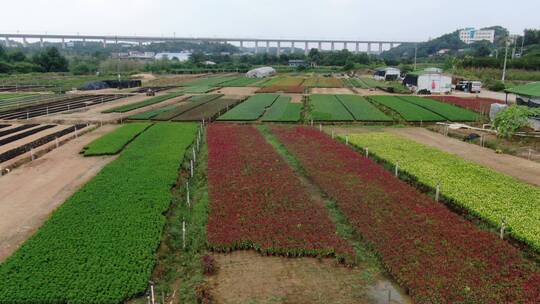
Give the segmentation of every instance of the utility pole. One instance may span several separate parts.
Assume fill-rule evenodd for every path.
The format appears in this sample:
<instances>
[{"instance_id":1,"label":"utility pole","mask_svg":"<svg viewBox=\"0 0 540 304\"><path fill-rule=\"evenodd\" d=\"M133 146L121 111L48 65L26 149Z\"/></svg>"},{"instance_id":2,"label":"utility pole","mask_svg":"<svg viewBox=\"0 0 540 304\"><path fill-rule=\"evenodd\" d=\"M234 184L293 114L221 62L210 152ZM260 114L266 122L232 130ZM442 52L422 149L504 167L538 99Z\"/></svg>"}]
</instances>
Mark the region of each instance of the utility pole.
<instances>
[{"instance_id":1,"label":"utility pole","mask_svg":"<svg viewBox=\"0 0 540 304\"><path fill-rule=\"evenodd\" d=\"M415 48L414 63L414 69L412 70L416 71L417 67L417 44L415 44Z\"/></svg>"},{"instance_id":2,"label":"utility pole","mask_svg":"<svg viewBox=\"0 0 540 304\"><path fill-rule=\"evenodd\" d=\"M506 74L507 63L507 59L509 44L509 37L507 37L505 41L506 46L505 49L505 53L503 69L502 80L503 84L505 82Z\"/></svg>"},{"instance_id":3,"label":"utility pole","mask_svg":"<svg viewBox=\"0 0 540 304\"><path fill-rule=\"evenodd\" d=\"M523 55L524 43L526 32L525 30L524 30L522 38L522 44L521 46L520 57L524 56Z\"/></svg>"}]
</instances>

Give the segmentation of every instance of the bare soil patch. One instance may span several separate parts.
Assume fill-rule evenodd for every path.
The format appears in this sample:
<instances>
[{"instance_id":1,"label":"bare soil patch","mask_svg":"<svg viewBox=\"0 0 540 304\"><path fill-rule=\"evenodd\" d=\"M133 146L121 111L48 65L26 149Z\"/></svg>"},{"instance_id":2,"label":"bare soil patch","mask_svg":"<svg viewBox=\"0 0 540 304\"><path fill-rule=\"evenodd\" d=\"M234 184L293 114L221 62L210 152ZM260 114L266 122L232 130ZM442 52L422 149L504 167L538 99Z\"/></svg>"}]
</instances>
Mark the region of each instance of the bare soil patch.
<instances>
[{"instance_id":1,"label":"bare soil patch","mask_svg":"<svg viewBox=\"0 0 540 304\"><path fill-rule=\"evenodd\" d=\"M341 265L336 265L333 259L269 257L250 251L239 251L228 254L214 254L218 267L218 273L209 278L210 292L217 303L339 303L388 303L388 295L390 290L391 303L409 303L407 298L401 297L393 286L385 283L377 283L371 286L367 285L361 268L348 268Z\"/></svg>"},{"instance_id":2,"label":"bare soil patch","mask_svg":"<svg viewBox=\"0 0 540 304\"><path fill-rule=\"evenodd\" d=\"M282 96L290 97L291 99L291 103L302 103L303 101L303 95L301 94L282 94Z\"/></svg>"},{"instance_id":3,"label":"bare soil patch","mask_svg":"<svg viewBox=\"0 0 540 304\"><path fill-rule=\"evenodd\" d=\"M56 208L101 170L105 165L115 158L113 157L84 157L79 154L81 149L95 139L117 128L117 125L107 125L73 140L33 162L27 163L9 174L0 177L0 262L7 258L28 238L36 231Z\"/></svg>"},{"instance_id":4,"label":"bare soil patch","mask_svg":"<svg viewBox=\"0 0 540 304\"><path fill-rule=\"evenodd\" d=\"M312 94L356 94L348 88L313 88L310 90Z\"/></svg>"}]
</instances>

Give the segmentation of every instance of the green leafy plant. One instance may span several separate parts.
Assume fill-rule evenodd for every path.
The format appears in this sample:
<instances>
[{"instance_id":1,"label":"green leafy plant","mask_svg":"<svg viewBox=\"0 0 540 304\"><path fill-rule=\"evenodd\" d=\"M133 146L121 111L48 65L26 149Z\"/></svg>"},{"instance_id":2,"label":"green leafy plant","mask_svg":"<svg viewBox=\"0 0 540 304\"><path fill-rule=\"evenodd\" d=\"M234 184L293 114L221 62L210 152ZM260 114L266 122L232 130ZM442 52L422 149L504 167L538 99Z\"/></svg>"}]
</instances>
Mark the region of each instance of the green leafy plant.
<instances>
[{"instance_id":1,"label":"green leafy plant","mask_svg":"<svg viewBox=\"0 0 540 304\"><path fill-rule=\"evenodd\" d=\"M494 121L494 125L500 137L504 137L509 138L513 136L516 132L525 127L529 126L529 117L536 115L540 115L540 109L534 109L523 106L514 105L504 110L499 112L496 116Z\"/></svg>"}]
</instances>

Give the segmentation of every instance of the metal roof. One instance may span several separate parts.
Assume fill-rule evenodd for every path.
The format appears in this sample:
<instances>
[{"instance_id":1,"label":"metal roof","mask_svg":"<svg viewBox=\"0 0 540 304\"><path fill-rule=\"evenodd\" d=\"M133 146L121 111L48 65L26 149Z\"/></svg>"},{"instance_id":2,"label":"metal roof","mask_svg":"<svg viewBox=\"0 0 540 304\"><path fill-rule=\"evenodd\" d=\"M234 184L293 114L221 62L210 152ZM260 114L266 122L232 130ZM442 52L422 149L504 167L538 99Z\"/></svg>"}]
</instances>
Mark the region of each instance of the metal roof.
<instances>
[{"instance_id":1,"label":"metal roof","mask_svg":"<svg viewBox=\"0 0 540 304\"><path fill-rule=\"evenodd\" d=\"M524 85L518 86L511 88L505 90L505 92L528 97L540 97L540 82L536 82L532 83L529 83Z\"/></svg>"}]
</instances>

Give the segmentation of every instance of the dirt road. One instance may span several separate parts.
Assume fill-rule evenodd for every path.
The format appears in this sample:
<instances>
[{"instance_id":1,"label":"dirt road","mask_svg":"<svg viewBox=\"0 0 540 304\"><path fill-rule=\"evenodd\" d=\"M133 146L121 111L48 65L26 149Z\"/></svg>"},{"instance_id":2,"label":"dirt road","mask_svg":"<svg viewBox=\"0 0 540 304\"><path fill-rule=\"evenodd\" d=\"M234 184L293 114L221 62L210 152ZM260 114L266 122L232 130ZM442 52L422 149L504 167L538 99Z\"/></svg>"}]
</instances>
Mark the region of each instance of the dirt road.
<instances>
[{"instance_id":1,"label":"dirt road","mask_svg":"<svg viewBox=\"0 0 540 304\"><path fill-rule=\"evenodd\" d=\"M396 134L402 135L417 142L428 145L458 156L481 165L491 168L526 182L540 187L540 164L532 161L505 154L496 154L493 150L470 144L421 128L388 128L387 131Z\"/></svg>"},{"instance_id":2,"label":"dirt road","mask_svg":"<svg viewBox=\"0 0 540 304\"><path fill-rule=\"evenodd\" d=\"M83 158L78 152L86 145L95 139L115 129L117 125L107 125L75 139L35 161L26 164L7 175L0 177L0 263L10 255L28 238L37 230L54 210L83 185L100 171L105 165L115 158L113 157L99 157Z\"/></svg>"}]
</instances>

